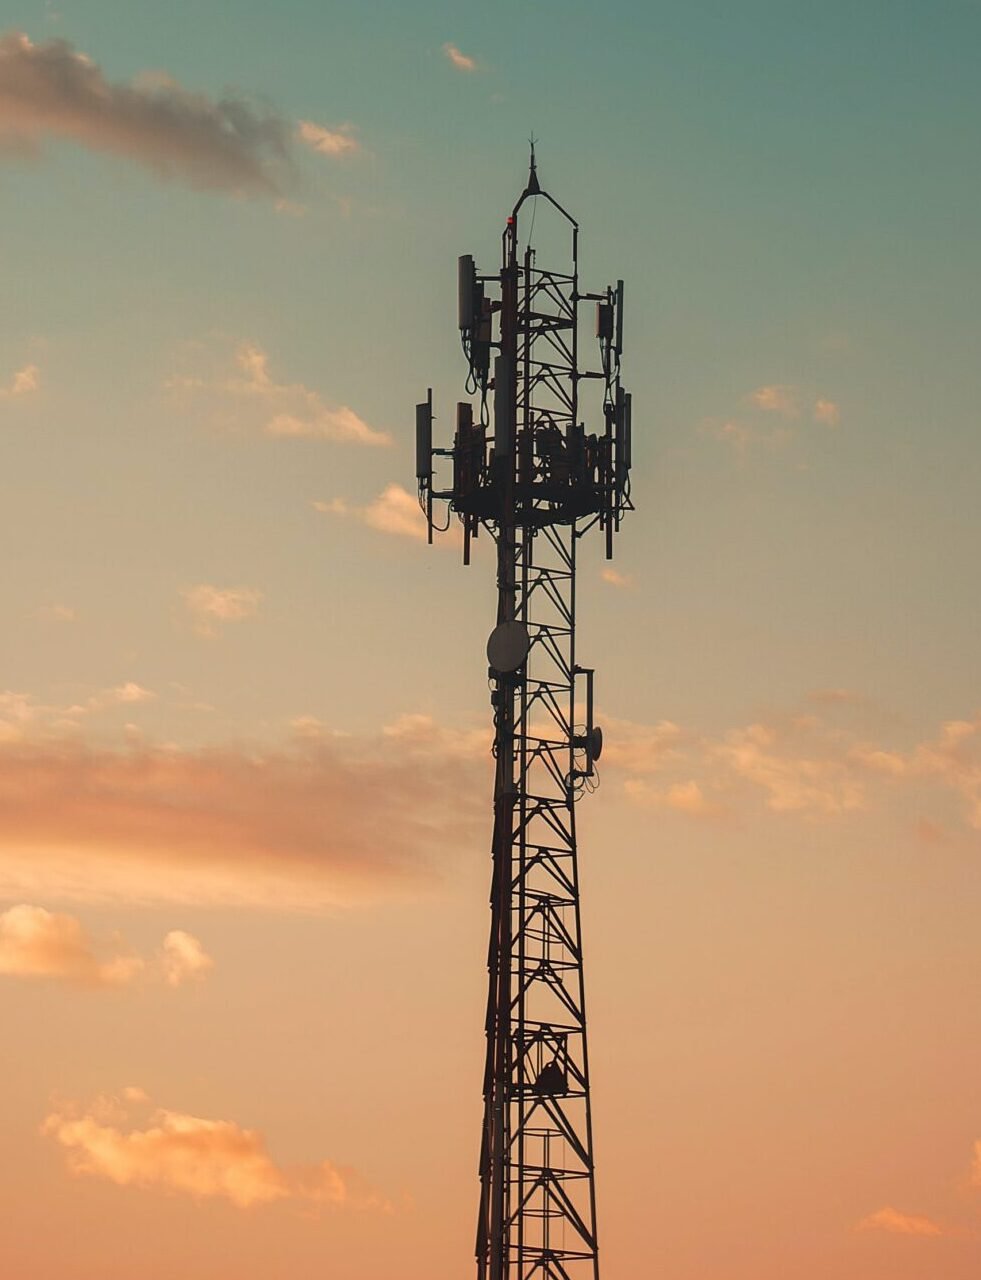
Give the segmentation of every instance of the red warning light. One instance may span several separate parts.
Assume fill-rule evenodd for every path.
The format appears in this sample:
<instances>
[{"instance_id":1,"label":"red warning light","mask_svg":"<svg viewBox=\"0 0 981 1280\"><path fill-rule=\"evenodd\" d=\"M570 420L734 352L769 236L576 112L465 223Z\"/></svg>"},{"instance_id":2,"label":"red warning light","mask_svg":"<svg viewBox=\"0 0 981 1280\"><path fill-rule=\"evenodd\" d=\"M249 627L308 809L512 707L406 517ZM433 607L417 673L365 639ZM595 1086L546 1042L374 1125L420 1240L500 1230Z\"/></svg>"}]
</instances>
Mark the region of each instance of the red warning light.
<instances>
[{"instance_id":1,"label":"red warning light","mask_svg":"<svg viewBox=\"0 0 981 1280\"><path fill-rule=\"evenodd\" d=\"M514 217L510 215L507 219L507 225L509 225L510 226L514 224Z\"/></svg>"}]
</instances>

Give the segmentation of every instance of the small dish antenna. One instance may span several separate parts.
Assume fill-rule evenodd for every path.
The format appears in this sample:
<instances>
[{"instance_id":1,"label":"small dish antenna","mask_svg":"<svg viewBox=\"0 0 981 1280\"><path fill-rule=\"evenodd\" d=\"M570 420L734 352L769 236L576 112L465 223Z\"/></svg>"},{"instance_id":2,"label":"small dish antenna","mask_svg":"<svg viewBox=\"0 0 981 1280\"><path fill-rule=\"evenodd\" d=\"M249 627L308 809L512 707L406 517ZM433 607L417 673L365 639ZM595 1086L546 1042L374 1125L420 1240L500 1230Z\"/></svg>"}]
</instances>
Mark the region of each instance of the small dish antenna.
<instances>
[{"instance_id":1,"label":"small dish antenna","mask_svg":"<svg viewBox=\"0 0 981 1280\"><path fill-rule=\"evenodd\" d=\"M526 626L517 620L499 623L491 633L487 643L487 656L490 667L497 672L507 674L518 670L526 660L530 647L530 638Z\"/></svg>"}]
</instances>

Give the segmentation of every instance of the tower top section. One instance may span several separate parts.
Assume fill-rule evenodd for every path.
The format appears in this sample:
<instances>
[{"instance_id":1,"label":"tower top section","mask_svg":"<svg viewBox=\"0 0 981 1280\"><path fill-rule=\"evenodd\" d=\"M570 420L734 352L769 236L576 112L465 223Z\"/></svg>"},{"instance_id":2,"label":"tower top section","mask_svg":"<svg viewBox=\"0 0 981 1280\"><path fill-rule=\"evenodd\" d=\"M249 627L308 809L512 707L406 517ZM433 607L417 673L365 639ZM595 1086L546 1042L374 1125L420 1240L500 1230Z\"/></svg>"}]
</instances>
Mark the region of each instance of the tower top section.
<instances>
[{"instance_id":1,"label":"tower top section","mask_svg":"<svg viewBox=\"0 0 981 1280\"><path fill-rule=\"evenodd\" d=\"M579 223L541 184L537 169L536 146L536 140L533 135L529 142L530 150L528 179L525 187L512 211L511 217L516 219L520 210L527 200L534 197L541 197L559 212L564 219L577 231Z\"/></svg>"},{"instance_id":2,"label":"tower top section","mask_svg":"<svg viewBox=\"0 0 981 1280\"><path fill-rule=\"evenodd\" d=\"M432 393L417 408L417 479L431 537L455 515L463 525L465 562L469 562L471 541L484 527L496 538L506 526L535 530L554 525L572 526L577 537L597 525L605 535L607 557L612 558L613 537L631 504L632 401L621 382L624 293L623 280L597 293L580 289L578 258L579 223L541 184L533 138L527 183L505 222L500 270L482 273L470 254L458 260L458 326L468 370L466 388L471 400L458 402L452 448L434 448ZM532 241L539 204L550 206L568 226L570 240L566 261L542 263ZM597 367L581 368L584 302L595 307L594 339L598 347ZM519 229L531 204L527 233L519 240ZM439 521L439 504L445 503L448 520Z\"/></svg>"}]
</instances>

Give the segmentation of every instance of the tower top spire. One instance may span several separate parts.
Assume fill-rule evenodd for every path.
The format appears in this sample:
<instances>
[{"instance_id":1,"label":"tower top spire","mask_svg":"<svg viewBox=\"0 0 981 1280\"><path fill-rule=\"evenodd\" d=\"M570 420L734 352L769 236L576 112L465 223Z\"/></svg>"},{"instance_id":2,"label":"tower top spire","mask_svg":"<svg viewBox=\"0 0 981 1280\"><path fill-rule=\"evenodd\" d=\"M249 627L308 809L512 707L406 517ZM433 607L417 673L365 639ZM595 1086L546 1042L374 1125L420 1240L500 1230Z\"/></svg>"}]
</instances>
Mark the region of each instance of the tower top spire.
<instances>
[{"instance_id":1,"label":"tower top spire","mask_svg":"<svg viewBox=\"0 0 981 1280\"><path fill-rule=\"evenodd\" d=\"M535 149L537 140L532 132L532 134L529 140L530 150L529 174L526 192L526 194L536 195L540 193L541 189L538 178L537 173L536 150Z\"/></svg>"}]
</instances>

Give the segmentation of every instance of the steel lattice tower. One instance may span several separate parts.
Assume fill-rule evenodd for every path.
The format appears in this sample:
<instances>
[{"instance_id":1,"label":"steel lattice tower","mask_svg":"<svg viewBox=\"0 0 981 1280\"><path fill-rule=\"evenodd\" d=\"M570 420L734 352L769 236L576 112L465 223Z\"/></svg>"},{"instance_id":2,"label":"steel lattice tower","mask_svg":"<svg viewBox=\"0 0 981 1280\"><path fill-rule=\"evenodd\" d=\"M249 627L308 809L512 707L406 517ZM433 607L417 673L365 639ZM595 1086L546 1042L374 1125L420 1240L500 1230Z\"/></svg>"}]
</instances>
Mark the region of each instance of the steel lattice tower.
<instances>
[{"instance_id":1,"label":"steel lattice tower","mask_svg":"<svg viewBox=\"0 0 981 1280\"><path fill-rule=\"evenodd\" d=\"M470 542L483 528L497 544L498 619L487 648L494 715L495 786L484 1106L476 1251L478 1280L598 1280L594 1170L574 804L584 790L593 789L603 738L592 717L593 672L578 665L575 643L577 541L596 526L604 533L607 559L623 512L629 508L630 398L621 387L623 283L598 294L579 292L577 222L539 185L533 146L528 183L505 225L500 273L480 276L468 255L459 262L459 324L470 371L468 390L480 399L476 418L471 403L459 403L453 448L432 449L432 393L417 409L417 476L432 540L434 501L443 501L462 523L465 564L470 562ZM569 259L562 271L539 265L528 235L522 248L518 222L541 200L570 241ZM579 368L580 303L596 303L599 370ZM434 469L443 458L452 464L452 488L438 489ZM592 434L581 421L590 407L598 418Z\"/></svg>"}]
</instances>

